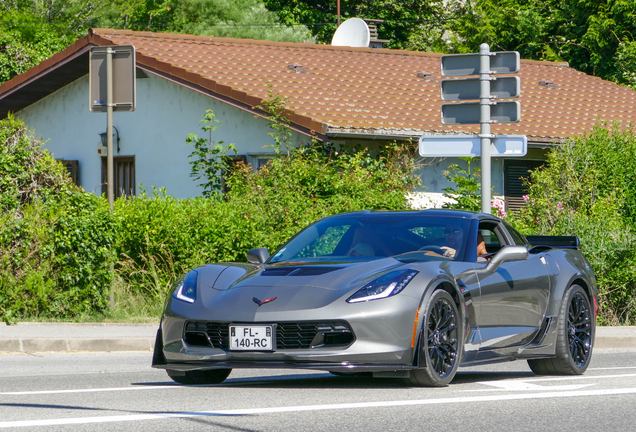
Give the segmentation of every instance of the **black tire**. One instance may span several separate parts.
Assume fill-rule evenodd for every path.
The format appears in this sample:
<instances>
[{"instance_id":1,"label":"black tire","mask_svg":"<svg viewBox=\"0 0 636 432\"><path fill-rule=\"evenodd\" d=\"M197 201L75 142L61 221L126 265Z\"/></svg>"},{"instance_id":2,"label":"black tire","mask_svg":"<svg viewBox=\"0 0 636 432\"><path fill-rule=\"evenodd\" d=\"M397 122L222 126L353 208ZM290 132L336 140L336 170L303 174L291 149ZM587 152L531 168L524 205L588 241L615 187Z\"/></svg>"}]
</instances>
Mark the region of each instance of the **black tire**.
<instances>
[{"instance_id":1,"label":"black tire","mask_svg":"<svg viewBox=\"0 0 636 432\"><path fill-rule=\"evenodd\" d=\"M184 371L166 370L170 378L174 381L180 384L189 385L218 384L223 382L231 373L232 369L215 369L211 370L202 370Z\"/></svg>"},{"instance_id":2,"label":"black tire","mask_svg":"<svg viewBox=\"0 0 636 432\"><path fill-rule=\"evenodd\" d=\"M594 313L588 296L584 289L578 285L572 285L567 291L561 306L558 319L556 347L556 356L551 358L527 360L532 372L538 375L578 375L583 374L589 365L592 354L595 330Z\"/></svg>"},{"instance_id":3,"label":"black tire","mask_svg":"<svg viewBox=\"0 0 636 432\"><path fill-rule=\"evenodd\" d=\"M410 371L410 377L404 381L407 385L433 387L440 387L448 385L453 379L459 365L461 354L461 320L455 302L449 293L440 289L433 293L426 308L420 347L420 368Z\"/></svg>"}]
</instances>

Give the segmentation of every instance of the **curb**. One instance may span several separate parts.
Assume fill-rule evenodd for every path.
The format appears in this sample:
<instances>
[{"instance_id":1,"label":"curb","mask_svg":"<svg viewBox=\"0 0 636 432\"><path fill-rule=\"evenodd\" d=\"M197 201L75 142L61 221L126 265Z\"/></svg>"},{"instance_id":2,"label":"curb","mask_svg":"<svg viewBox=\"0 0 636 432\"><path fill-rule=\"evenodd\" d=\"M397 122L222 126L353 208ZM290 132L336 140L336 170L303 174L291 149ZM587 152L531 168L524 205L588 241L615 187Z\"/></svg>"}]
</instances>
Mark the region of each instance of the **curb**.
<instances>
[{"instance_id":1,"label":"curb","mask_svg":"<svg viewBox=\"0 0 636 432\"><path fill-rule=\"evenodd\" d=\"M80 352L150 352L154 351L155 336L158 325L152 324L48 323L19 323L15 326L7 326L0 322L0 353L26 353L49 352L63 353ZM601 326L596 329L594 349L611 349L636 350L636 326L611 327Z\"/></svg>"},{"instance_id":2,"label":"curb","mask_svg":"<svg viewBox=\"0 0 636 432\"><path fill-rule=\"evenodd\" d=\"M14 338L10 339L0 339L0 352L19 353L50 352L122 352L126 351L149 352L153 351L155 341L154 338L129 338L107 339L47 338Z\"/></svg>"}]
</instances>

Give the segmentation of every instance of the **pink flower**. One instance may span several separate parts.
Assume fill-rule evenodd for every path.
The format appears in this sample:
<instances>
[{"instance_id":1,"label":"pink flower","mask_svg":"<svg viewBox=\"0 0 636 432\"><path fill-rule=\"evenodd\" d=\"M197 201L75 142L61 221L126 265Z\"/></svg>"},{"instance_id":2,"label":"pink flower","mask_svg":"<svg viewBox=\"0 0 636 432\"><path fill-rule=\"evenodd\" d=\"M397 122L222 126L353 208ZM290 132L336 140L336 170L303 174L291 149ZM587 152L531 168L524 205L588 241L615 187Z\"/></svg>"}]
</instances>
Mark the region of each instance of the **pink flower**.
<instances>
[{"instance_id":1,"label":"pink flower","mask_svg":"<svg viewBox=\"0 0 636 432\"><path fill-rule=\"evenodd\" d=\"M527 195L523 195L523 197L522 197L524 201L524 202L528 203L527 202L530 200L529 195L525 194Z\"/></svg>"},{"instance_id":2,"label":"pink flower","mask_svg":"<svg viewBox=\"0 0 636 432\"><path fill-rule=\"evenodd\" d=\"M563 203L561 202L559 202L556 207L558 207L556 208L560 211L563 210Z\"/></svg>"}]
</instances>

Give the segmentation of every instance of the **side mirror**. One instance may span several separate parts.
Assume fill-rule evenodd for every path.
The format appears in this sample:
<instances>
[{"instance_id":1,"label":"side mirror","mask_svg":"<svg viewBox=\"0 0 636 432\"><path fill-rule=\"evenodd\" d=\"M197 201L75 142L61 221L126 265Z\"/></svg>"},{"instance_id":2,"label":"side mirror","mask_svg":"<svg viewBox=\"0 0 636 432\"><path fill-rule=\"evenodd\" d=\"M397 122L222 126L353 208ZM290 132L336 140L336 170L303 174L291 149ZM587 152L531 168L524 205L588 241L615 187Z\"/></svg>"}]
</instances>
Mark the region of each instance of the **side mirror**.
<instances>
[{"instance_id":1,"label":"side mirror","mask_svg":"<svg viewBox=\"0 0 636 432\"><path fill-rule=\"evenodd\" d=\"M485 277L490 274L495 273L502 263L509 262L527 260L529 255L528 250L526 246L515 246L509 245L502 248L495 254L485 267L465 271L455 276L455 280L465 279L465 283L469 284L476 283L479 277Z\"/></svg>"},{"instance_id":2,"label":"side mirror","mask_svg":"<svg viewBox=\"0 0 636 432\"><path fill-rule=\"evenodd\" d=\"M497 252L487 264L486 269L490 274L496 272L499 267L502 263L509 262L527 260L529 255L528 250L526 246L505 246Z\"/></svg>"},{"instance_id":3,"label":"side mirror","mask_svg":"<svg viewBox=\"0 0 636 432\"><path fill-rule=\"evenodd\" d=\"M247 251L247 258L248 262L255 264L260 264L264 263L270 257L268 250L265 248L257 248Z\"/></svg>"}]
</instances>

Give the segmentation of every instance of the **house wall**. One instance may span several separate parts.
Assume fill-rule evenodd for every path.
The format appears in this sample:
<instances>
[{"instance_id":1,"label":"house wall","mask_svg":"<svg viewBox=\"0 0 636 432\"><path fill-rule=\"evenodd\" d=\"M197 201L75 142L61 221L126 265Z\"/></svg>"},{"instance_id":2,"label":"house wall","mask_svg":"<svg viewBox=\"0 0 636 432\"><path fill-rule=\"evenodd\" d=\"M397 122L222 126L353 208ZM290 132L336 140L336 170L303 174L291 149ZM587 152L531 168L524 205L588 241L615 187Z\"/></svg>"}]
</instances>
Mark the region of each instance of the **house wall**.
<instances>
[{"instance_id":1,"label":"house wall","mask_svg":"<svg viewBox=\"0 0 636 432\"><path fill-rule=\"evenodd\" d=\"M212 109L221 124L212 134L212 140L235 143L239 154L247 155L247 161L257 167L259 156L273 155L273 149L262 147L273 143L267 121L243 110L149 73L147 78L137 79L137 107L135 112L113 113L113 124L119 132L121 153L116 152L116 140L114 156L135 156L137 193L141 182L144 189L151 192L153 187L166 188L168 194L178 198L184 198L201 195L202 189L190 175L189 155L193 150L192 146L184 144L188 133L195 133L204 138L210 137L202 132L199 123L207 109ZM15 114L44 139L48 140L44 147L53 153L55 159L79 160L79 183L86 190L101 195L101 157L97 152L99 134L106 131L106 114L90 112L88 106L89 81L87 75ZM308 141L306 137L294 131L293 142Z\"/></svg>"}]
</instances>

